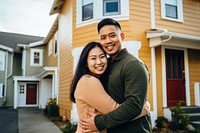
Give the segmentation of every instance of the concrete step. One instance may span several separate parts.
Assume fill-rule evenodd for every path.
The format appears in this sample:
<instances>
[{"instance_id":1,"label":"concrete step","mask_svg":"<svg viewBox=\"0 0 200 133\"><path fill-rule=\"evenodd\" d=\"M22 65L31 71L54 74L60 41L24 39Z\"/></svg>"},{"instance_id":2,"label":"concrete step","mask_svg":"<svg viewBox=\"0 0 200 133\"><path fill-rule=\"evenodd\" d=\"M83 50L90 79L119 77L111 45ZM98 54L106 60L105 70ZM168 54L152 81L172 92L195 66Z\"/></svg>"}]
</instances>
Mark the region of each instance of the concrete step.
<instances>
[{"instance_id":1,"label":"concrete step","mask_svg":"<svg viewBox=\"0 0 200 133\"><path fill-rule=\"evenodd\" d=\"M195 122L190 122L194 127L199 128L200 128L200 121L193 121Z\"/></svg>"},{"instance_id":2,"label":"concrete step","mask_svg":"<svg viewBox=\"0 0 200 133\"><path fill-rule=\"evenodd\" d=\"M186 107L181 107L181 108L184 112L185 113L200 113L200 107L193 106L190 106Z\"/></svg>"}]
</instances>

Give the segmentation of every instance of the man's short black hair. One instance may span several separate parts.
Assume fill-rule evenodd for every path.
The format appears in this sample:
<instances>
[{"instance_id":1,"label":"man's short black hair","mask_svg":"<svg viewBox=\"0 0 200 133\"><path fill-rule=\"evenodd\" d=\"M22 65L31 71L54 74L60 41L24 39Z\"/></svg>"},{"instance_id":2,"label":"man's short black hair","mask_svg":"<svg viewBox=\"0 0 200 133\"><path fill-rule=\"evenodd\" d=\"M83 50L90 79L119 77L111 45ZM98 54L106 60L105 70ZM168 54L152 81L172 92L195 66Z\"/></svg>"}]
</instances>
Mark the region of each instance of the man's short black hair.
<instances>
[{"instance_id":1,"label":"man's short black hair","mask_svg":"<svg viewBox=\"0 0 200 133\"><path fill-rule=\"evenodd\" d=\"M107 25L113 25L117 27L121 30L121 27L119 23L113 19L109 18L106 18L102 20L98 23L97 29L99 34L100 29L104 26Z\"/></svg>"}]
</instances>

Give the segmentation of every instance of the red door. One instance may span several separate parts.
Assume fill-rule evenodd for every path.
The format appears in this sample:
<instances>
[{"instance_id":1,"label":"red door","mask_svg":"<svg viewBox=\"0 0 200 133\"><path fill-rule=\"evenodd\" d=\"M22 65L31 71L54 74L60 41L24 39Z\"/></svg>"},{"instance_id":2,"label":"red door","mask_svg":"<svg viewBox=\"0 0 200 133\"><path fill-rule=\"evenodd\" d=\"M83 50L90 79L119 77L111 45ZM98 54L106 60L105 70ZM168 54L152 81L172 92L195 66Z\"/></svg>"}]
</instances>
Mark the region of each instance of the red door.
<instances>
[{"instance_id":1,"label":"red door","mask_svg":"<svg viewBox=\"0 0 200 133\"><path fill-rule=\"evenodd\" d=\"M37 94L37 84L27 84L27 88L26 99L26 104L36 104Z\"/></svg>"},{"instance_id":2,"label":"red door","mask_svg":"<svg viewBox=\"0 0 200 133\"><path fill-rule=\"evenodd\" d=\"M185 79L184 62L184 51L178 50L176 50L166 49L166 53L165 51L166 57L166 71L167 89L167 105L168 107L175 106L178 102L183 101L185 102L186 101L185 90Z\"/></svg>"}]
</instances>

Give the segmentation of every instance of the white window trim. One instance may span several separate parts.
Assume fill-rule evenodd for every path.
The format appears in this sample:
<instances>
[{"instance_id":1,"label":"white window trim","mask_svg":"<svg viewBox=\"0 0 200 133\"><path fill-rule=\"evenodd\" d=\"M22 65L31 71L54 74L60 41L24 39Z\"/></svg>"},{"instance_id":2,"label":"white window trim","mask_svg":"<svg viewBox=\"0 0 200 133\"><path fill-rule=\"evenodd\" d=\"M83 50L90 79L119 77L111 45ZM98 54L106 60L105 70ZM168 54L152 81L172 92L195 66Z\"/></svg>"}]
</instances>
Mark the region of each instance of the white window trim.
<instances>
[{"instance_id":1,"label":"white window trim","mask_svg":"<svg viewBox=\"0 0 200 133\"><path fill-rule=\"evenodd\" d=\"M43 64L43 49L31 49L30 56L30 66L42 66ZM37 64L34 63L34 52L39 52L40 54L38 55L40 55L39 59L39 63Z\"/></svg>"},{"instance_id":2,"label":"white window trim","mask_svg":"<svg viewBox=\"0 0 200 133\"><path fill-rule=\"evenodd\" d=\"M3 85L4 84L0 83L0 98L4 97L3 96Z\"/></svg>"},{"instance_id":3,"label":"white window trim","mask_svg":"<svg viewBox=\"0 0 200 133\"><path fill-rule=\"evenodd\" d=\"M48 49L48 55L49 57L52 53L52 38L49 42Z\"/></svg>"},{"instance_id":4,"label":"white window trim","mask_svg":"<svg viewBox=\"0 0 200 133\"><path fill-rule=\"evenodd\" d=\"M0 67L0 71L4 71L5 69L5 52L1 51L0 52L0 58L1 58L0 62L2 62L2 67Z\"/></svg>"},{"instance_id":5,"label":"white window trim","mask_svg":"<svg viewBox=\"0 0 200 133\"><path fill-rule=\"evenodd\" d=\"M116 20L129 20L129 0L121 0L120 3L120 8L121 10L119 15L113 15L107 16L109 15L104 16L103 13L103 0L94 0L93 3L94 8L93 19L88 20L84 21L82 21L82 0L76 0L76 12L77 10L76 17L76 27L86 26L87 25L99 22L101 20L104 18L108 18L106 17L112 18ZM97 9L99 10L94 10Z\"/></svg>"},{"instance_id":6,"label":"white window trim","mask_svg":"<svg viewBox=\"0 0 200 133\"><path fill-rule=\"evenodd\" d=\"M173 21L182 22L183 22L183 4L182 0L177 0L177 4L178 14L178 18L177 19L168 17L166 17L165 4L167 0L161 0L161 18L164 19Z\"/></svg>"}]
</instances>

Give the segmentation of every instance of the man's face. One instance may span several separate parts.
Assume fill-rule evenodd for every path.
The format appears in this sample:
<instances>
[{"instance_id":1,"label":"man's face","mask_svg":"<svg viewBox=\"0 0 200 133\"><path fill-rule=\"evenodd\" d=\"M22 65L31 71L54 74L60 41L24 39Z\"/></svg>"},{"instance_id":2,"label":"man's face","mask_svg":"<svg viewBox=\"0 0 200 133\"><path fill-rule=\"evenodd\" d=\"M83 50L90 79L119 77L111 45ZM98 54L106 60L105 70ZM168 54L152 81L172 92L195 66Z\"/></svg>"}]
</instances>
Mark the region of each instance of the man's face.
<instances>
[{"instance_id":1,"label":"man's face","mask_svg":"<svg viewBox=\"0 0 200 133\"><path fill-rule=\"evenodd\" d=\"M117 28L113 25L106 25L102 27L99 32L100 42L103 47L103 48L107 54L111 56L112 59L114 59L118 53L119 53L122 48L122 42L124 38L124 34L122 33L121 33L120 29Z\"/></svg>"}]
</instances>

